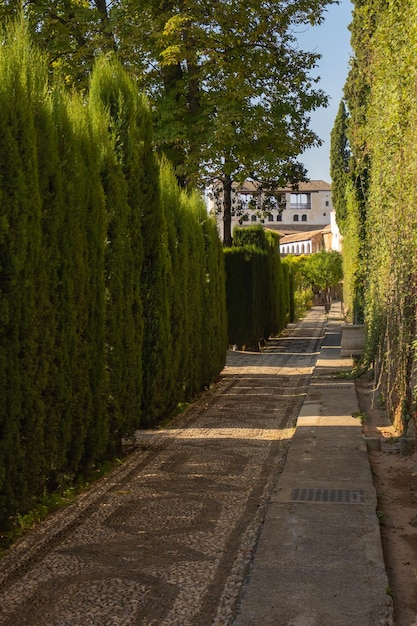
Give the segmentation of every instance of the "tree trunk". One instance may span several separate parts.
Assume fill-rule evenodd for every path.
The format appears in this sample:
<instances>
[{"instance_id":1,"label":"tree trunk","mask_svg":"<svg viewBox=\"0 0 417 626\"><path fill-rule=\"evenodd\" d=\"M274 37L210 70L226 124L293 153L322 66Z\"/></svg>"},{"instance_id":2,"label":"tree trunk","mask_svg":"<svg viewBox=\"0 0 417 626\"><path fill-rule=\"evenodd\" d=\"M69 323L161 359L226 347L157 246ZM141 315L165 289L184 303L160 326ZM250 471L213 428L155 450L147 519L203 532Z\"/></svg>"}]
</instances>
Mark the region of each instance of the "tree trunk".
<instances>
[{"instance_id":1,"label":"tree trunk","mask_svg":"<svg viewBox=\"0 0 417 626\"><path fill-rule=\"evenodd\" d=\"M164 90L167 97L167 101L172 103L170 114L170 119L175 123L181 123L181 119L178 115L178 111L182 111L183 105L182 101L184 97L182 84L184 79L182 68L179 62L178 63L161 67L161 73L163 80ZM187 185L186 167L186 157L185 146L183 141L178 142L176 138L171 141L164 143L163 148L164 152L168 159L173 165L177 181L181 188L185 189Z\"/></svg>"},{"instance_id":2,"label":"tree trunk","mask_svg":"<svg viewBox=\"0 0 417 626\"><path fill-rule=\"evenodd\" d=\"M115 37L113 31L111 27L110 22L106 0L95 0L95 5L99 13L101 22L103 26L103 34L105 37L107 44L109 50L116 52L117 48Z\"/></svg>"},{"instance_id":3,"label":"tree trunk","mask_svg":"<svg viewBox=\"0 0 417 626\"><path fill-rule=\"evenodd\" d=\"M223 182L223 243L224 247L230 247L232 244L231 221L232 215L232 180L230 175L225 175Z\"/></svg>"},{"instance_id":4,"label":"tree trunk","mask_svg":"<svg viewBox=\"0 0 417 626\"><path fill-rule=\"evenodd\" d=\"M187 178L187 186L190 190L196 188L201 159L200 155L201 151L201 137L198 131L199 126L198 121L201 114L200 87L200 82L199 69L194 55L187 61L188 79L188 88L187 99L189 116L188 117L189 128L194 130L189 135L190 139L188 161L189 170ZM196 45L191 40L191 46Z\"/></svg>"}]
</instances>

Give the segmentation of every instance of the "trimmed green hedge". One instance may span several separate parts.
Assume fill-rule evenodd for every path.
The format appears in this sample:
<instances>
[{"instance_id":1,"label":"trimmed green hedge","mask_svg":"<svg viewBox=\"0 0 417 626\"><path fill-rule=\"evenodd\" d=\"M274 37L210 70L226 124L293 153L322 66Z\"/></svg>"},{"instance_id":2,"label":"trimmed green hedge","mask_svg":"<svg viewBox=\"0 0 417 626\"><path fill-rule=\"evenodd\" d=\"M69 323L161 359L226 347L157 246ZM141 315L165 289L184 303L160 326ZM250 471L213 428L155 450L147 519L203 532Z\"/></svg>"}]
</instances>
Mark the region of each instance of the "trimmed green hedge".
<instances>
[{"instance_id":1,"label":"trimmed green hedge","mask_svg":"<svg viewBox=\"0 0 417 626\"><path fill-rule=\"evenodd\" d=\"M158 422L214 380L224 366L227 343L224 258L215 223L207 215L203 198L181 192L167 163L158 163L152 148L152 131L148 106L119 65L110 59L98 60L87 97L68 96L59 81L49 82L48 69L41 54L31 46L24 27L16 25L0 49L0 526L1 530L11 526L16 515L30 509L42 495L87 474L97 464L117 453L123 435Z\"/></svg>"},{"instance_id":2,"label":"trimmed green hedge","mask_svg":"<svg viewBox=\"0 0 417 626\"><path fill-rule=\"evenodd\" d=\"M253 349L257 349L260 343L281 332L292 318L293 298L290 277L287 266L282 265L279 254L279 235L270 231L264 231L261 226L234 229L233 248L225 249L227 306L228 316L228 343Z\"/></svg>"}]
</instances>

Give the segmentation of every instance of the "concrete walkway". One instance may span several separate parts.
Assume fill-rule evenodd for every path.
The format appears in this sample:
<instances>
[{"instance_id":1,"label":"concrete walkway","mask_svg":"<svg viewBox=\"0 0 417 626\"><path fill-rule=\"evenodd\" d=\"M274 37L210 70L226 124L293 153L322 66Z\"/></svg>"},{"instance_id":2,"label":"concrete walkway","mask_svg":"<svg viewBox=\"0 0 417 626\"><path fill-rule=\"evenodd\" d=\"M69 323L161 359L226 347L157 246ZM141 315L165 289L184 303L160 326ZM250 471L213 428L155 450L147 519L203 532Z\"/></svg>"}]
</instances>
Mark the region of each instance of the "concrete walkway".
<instances>
[{"instance_id":1,"label":"concrete walkway","mask_svg":"<svg viewBox=\"0 0 417 626\"><path fill-rule=\"evenodd\" d=\"M313 373L309 390L300 414L284 468L271 499L239 611L235 626L376 626L392 624L392 606L382 552L378 519L376 513L376 498L360 419L352 416L359 411L354 382L335 375L352 367L352 359L340 357L341 322L340 305L334 305L331 310L321 351Z\"/></svg>"}]
</instances>

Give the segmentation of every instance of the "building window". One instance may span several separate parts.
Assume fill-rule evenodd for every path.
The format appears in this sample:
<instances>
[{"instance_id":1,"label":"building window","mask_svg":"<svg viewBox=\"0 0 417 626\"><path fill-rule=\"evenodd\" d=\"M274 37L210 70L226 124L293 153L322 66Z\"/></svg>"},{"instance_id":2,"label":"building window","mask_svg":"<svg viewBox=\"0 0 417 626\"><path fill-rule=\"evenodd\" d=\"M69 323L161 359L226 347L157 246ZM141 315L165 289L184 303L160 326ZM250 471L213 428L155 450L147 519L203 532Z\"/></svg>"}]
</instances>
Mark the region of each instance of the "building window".
<instances>
[{"instance_id":1,"label":"building window","mask_svg":"<svg viewBox=\"0 0 417 626\"><path fill-rule=\"evenodd\" d=\"M294 215L293 217L293 221L296 222L300 221L299 220L299 216L298 215Z\"/></svg>"},{"instance_id":2,"label":"building window","mask_svg":"<svg viewBox=\"0 0 417 626\"><path fill-rule=\"evenodd\" d=\"M244 214L242 217L242 221L249 221L249 216L248 214Z\"/></svg>"},{"instance_id":3,"label":"building window","mask_svg":"<svg viewBox=\"0 0 417 626\"><path fill-rule=\"evenodd\" d=\"M291 193L290 200L290 205L291 209L300 210L304 210L311 209L311 193Z\"/></svg>"},{"instance_id":4,"label":"building window","mask_svg":"<svg viewBox=\"0 0 417 626\"><path fill-rule=\"evenodd\" d=\"M328 207L329 207L329 202L327 199L325 202L325 206Z\"/></svg>"},{"instance_id":5,"label":"building window","mask_svg":"<svg viewBox=\"0 0 417 626\"><path fill-rule=\"evenodd\" d=\"M270 212L268 215L268 220L269 222L273 222L274 220L274 218L272 214Z\"/></svg>"},{"instance_id":6,"label":"building window","mask_svg":"<svg viewBox=\"0 0 417 626\"><path fill-rule=\"evenodd\" d=\"M278 222L282 222L282 215L280 212L277 216L277 220Z\"/></svg>"},{"instance_id":7,"label":"building window","mask_svg":"<svg viewBox=\"0 0 417 626\"><path fill-rule=\"evenodd\" d=\"M303 214L301 220L303 222L307 222L307 215L305 214Z\"/></svg>"},{"instance_id":8,"label":"building window","mask_svg":"<svg viewBox=\"0 0 417 626\"><path fill-rule=\"evenodd\" d=\"M258 221L257 220L257 216L256 215L252 215L251 217L251 221L254 222Z\"/></svg>"},{"instance_id":9,"label":"building window","mask_svg":"<svg viewBox=\"0 0 417 626\"><path fill-rule=\"evenodd\" d=\"M263 205L265 209L278 209L281 207L285 207L286 202L286 198L285 194L275 195L266 194L263 198Z\"/></svg>"},{"instance_id":10,"label":"building window","mask_svg":"<svg viewBox=\"0 0 417 626\"><path fill-rule=\"evenodd\" d=\"M237 197L238 201L238 203L242 209L243 210L254 209L256 208L258 203L257 196L253 195L254 194L243 193L239 193Z\"/></svg>"}]
</instances>

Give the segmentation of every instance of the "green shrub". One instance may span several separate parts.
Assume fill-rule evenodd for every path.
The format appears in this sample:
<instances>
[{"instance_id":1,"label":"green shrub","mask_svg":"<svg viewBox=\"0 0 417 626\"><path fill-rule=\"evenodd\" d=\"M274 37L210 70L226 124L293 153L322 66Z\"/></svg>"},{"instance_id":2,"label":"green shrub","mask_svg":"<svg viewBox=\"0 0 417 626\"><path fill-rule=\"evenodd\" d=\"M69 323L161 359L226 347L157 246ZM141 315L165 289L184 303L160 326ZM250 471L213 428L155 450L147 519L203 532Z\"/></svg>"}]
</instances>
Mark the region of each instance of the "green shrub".
<instances>
[{"instance_id":1,"label":"green shrub","mask_svg":"<svg viewBox=\"0 0 417 626\"><path fill-rule=\"evenodd\" d=\"M226 283L229 343L254 348L274 334L278 334L283 330L290 319L291 313L292 292L289 272L282 265L279 253L279 235L270 231L264 231L260 225L246 228L235 228L233 237L234 247L225 250L226 270Z\"/></svg>"}]
</instances>

